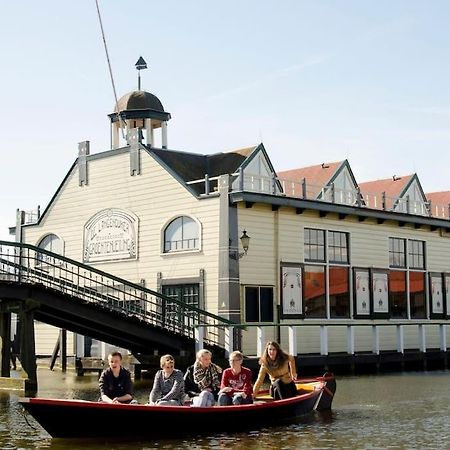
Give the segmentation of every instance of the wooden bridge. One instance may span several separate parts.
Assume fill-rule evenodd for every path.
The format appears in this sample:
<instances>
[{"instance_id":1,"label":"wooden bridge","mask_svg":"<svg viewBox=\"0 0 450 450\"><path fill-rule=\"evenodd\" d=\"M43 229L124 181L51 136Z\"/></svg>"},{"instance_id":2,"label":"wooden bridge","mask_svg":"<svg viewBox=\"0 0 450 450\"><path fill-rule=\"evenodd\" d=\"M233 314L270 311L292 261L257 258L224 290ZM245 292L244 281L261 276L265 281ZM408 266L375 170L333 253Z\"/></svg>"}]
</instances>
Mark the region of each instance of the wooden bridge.
<instances>
[{"instance_id":1,"label":"wooden bridge","mask_svg":"<svg viewBox=\"0 0 450 450\"><path fill-rule=\"evenodd\" d=\"M129 349L135 356L150 355L156 351L178 353L182 350L192 353L195 348L196 329L205 325L209 331L203 339L206 346L212 347L216 351L223 350L221 343L225 328L231 324L225 319L138 285L70 259L27 244L0 241L0 377L10 377L11 327L11 313L17 314L20 325L20 361L28 379L30 390L37 386L34 328L35 319L51 325L100 340L116 346Z\"/></svg>"}]
</instances>

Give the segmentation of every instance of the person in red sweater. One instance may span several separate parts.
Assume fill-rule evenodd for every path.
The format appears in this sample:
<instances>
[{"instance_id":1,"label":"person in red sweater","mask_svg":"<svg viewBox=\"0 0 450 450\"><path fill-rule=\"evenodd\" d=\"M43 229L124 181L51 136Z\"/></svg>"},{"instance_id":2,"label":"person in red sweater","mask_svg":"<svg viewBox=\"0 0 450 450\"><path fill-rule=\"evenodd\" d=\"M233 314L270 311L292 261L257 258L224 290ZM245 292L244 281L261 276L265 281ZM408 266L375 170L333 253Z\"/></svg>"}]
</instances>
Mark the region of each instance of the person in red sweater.
<instances>
[{"instance_id":1,"label":"person in red sweater","mask_svg":"<svg viewBox=\"0 0 450 450\"><path fill-rule=\"evenodd\" d=\"M251 370L242 366L243 360L243 354L239 351L235 351L229 354L230 367L223 371L218 400L219 406L235 405L248 404L253 403L252 374Z\"/></svg>"}]
</instances>

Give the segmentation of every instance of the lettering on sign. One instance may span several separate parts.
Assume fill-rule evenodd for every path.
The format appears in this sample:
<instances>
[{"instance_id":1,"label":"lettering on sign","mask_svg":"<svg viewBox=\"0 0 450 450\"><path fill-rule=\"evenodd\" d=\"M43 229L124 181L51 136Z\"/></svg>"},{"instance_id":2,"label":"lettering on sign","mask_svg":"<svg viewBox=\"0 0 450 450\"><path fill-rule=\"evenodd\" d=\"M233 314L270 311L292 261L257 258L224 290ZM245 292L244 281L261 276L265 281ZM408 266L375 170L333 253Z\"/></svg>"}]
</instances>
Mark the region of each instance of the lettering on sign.
<instances>
[{"instance_id":1,"label":"lettering on sign","mask_svg":"<svg viewBox=\"0 0 450 450\"><path fill-rule=\"evenodd\" d=\"M84 228L84 242L83 261L87 263L131 259L137 259L137 240L138 218L133 214L117 209L107 209L101 211L92 217L86 224Z\"/></svg>"}]
</instances>

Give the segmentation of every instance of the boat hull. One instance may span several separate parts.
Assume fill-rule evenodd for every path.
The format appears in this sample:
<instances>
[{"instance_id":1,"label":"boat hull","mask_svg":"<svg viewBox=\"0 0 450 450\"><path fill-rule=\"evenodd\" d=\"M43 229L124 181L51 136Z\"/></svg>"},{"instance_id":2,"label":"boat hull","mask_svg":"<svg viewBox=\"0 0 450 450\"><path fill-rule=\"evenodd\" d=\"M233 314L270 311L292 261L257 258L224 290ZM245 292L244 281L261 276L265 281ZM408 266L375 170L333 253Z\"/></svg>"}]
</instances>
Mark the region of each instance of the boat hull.
<instances>
[{"instance_id":1,"label":"boat hull","mask_svg":"<svg viewBox=\"0 0 450 450\"><path fill-rule=\"evenodd\" d=\"M85 401L36 398L27 398L18 400L22 405L52 437L75 438L110 437L128 437L132 438L149 437L171 437L179 435L254 429L289 422L314 410L319 404L324 393L325 382L317 382L311 391L286 400L256 402L251 405L199 408L188 406L159 406L112 404Z\"/></svg>"}]
</instances>

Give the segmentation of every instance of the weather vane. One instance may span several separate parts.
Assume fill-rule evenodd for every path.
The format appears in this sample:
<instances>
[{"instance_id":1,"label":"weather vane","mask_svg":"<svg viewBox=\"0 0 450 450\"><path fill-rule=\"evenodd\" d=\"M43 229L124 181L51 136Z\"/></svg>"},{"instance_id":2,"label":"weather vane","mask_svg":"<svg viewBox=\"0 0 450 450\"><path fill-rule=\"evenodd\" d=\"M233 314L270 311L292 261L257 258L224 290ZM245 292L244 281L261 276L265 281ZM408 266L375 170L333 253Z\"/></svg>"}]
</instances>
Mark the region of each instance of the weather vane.
<instances>
[{"instance_id":1,"label":"weather vane","mask_svg":"<svg viewBox=\"0 0 450 450\"><path fill-rule=\"evenodd\" d=\"M140 71L146 69L147 69L147 64L145 60L144 60L141 55L138 60L135 65L135 66L138 71L138 90L141 90L141 80Z\"/></svg>"}]
</instances>

